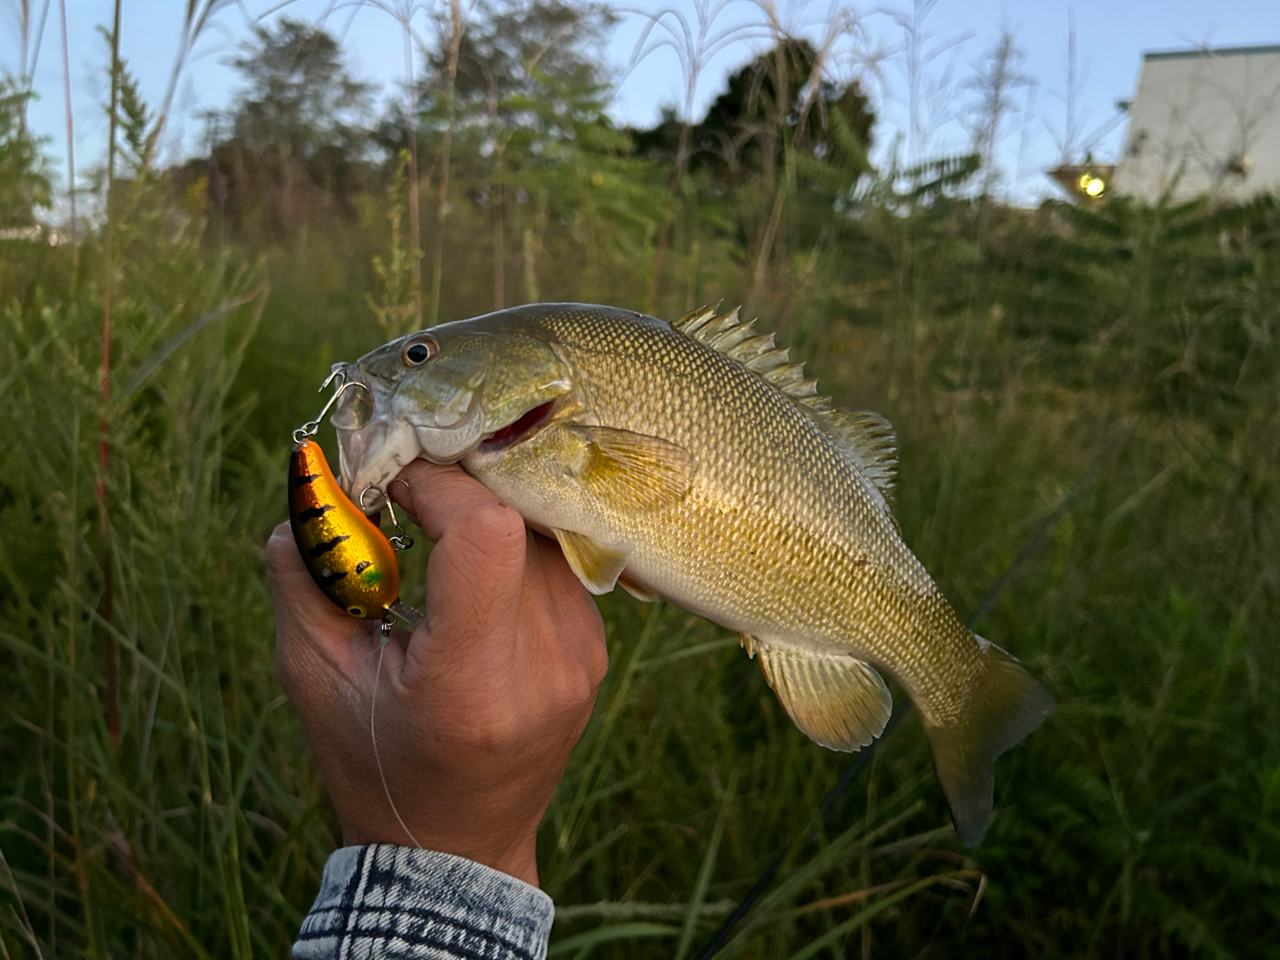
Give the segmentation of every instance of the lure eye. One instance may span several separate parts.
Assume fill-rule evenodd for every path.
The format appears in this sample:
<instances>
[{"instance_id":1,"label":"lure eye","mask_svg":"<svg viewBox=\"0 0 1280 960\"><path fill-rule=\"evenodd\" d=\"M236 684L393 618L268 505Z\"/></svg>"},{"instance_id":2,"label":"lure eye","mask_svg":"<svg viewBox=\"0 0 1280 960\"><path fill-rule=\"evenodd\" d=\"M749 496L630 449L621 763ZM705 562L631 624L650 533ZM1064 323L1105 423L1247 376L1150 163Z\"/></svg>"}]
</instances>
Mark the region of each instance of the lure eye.
<instances>
[{"instance_id":1,"label":"lure eye","mask_svg":"<svg viewBox=\"0 0 1280 960\"><path fill-rule=\"evenodd\" d=\"M347 608L347 612L353 616L360 618L364 618L367 616L367 612L364 607L357 605L352 605Z\"/></svg>"},{"instance_id":2,"label":"lure eye","mask_svg":"<svg viewBox=\"0 0 1280 960\"><path fill-rule=\"evenodd\" d=\"M423 364L437 354L439 349L438 343L431 337L423 335L413 339L407 343L402 352L402 358L407 365L416 366Z\"/></svg>"}]
</instances>

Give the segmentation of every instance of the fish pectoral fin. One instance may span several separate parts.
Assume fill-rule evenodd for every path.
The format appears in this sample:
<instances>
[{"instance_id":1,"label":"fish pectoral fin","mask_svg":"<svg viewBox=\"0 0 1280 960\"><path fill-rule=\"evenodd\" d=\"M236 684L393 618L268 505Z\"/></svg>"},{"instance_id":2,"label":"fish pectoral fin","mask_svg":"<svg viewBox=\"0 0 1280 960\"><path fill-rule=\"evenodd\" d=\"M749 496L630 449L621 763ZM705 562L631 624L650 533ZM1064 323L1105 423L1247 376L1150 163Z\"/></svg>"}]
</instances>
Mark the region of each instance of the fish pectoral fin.
<instances>
[{"instance_id":1,"label":"fish pectoral fin","mask_svg":"<svg viewBox=\"0 0 1280 960\"><path fill-rule=\"evenodd\" d=\"M607 594L613 589L629 558L630 553L602 546L584 535L559 529L552 530L570 567L589 592L595 595Z\"/></svg>"},{"instance_id":2,"label":"fish pectoral fin","mask_svg":"<svg viewBox=\"0 0 1280 960\"><path fill-rule=\"evenodd\" d=\"M681 502L692 486L693 458L683 447L660 438L615 428L587 425L574 425L569 429L587 443L587 451L577 469L579 481L588 492L609 501L612 506L646 510Z\"/></svg>"},{"instance_id":3,"label":"fish pectoral fin","mask_svg":"<svg viewBox=\"0 0 1280 960\"><path fill-rule=\"evenodd\" d=\"M624 570L617 579L617 584L622 587L633 597L642 602L656 602L660 599L658 595L647 587L638 583Z\"/></svg>"},{"instance_id":4,"label":"fish pectoral fin","mask_svg":"<svg viewBox=\"0 0 1280 960\"><path fill-rule=\"evenodd\" d=\"M748 652L758 656L767 681L798 728L815 742L830 749L851 752L869 744L882 733L891 713L892 699L884 680L869 663L848 655L815 653L772 646L757 638L743 636L742 641Z\"/></svg>"}]
</instances>

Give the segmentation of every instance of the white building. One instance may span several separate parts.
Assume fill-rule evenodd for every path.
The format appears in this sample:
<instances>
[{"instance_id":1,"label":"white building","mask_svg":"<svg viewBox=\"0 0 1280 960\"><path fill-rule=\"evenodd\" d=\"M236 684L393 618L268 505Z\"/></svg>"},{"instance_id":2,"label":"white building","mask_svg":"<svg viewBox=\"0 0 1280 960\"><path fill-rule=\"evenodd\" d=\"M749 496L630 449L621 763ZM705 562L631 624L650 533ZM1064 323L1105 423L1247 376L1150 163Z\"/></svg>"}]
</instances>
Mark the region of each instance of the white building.
<instances>
[{"instance_id":1,"label":"white building","mask_svg":"<svg viewBox=\"0 0 1280 960\"><path fill-rule=\"evenodd\" d=\"M1110 186L1114 192L1153 201L1169 190L1174 201L1206 194L1238 201L1265 191L1280 191L1280 45L1146 53L1144 57L1136 93L1128 108L1129 116L1123 151Z\"/></svg>"}]
</instances>

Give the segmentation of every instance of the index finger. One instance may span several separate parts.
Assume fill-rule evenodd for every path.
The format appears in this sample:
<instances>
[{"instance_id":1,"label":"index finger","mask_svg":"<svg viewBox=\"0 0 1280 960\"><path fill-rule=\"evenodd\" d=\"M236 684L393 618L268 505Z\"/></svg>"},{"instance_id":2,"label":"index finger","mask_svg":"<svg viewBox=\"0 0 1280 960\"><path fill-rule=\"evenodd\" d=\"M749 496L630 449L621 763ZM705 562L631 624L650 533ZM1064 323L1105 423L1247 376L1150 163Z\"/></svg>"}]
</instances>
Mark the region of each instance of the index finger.
<instances>
[{"instance_id":1,"label":"index finger","mask_svg":"<svg viewBox=\"0 0 1280 960\"><path fill-rule=\"evenodd\" d=\"M405 509L433 542L439 542L446 530L461 518L474 513L479 509L500 503L495 495L456 464L441 465L418 459L406 466L394 481L388 486L388 493L397 505Z\"/></svg>"},{"instance_id":2,"label":"index finger","mask_svg":"<svg viewBox=\"0 0 1280 960\"><path fill-rule=\"evenodd\" d=\"M440 466L416 460L400 473L405 484L391 483L390 490L436 544L428 564L426 625L432 635L493 641L511 634L520 609L526 562L527 536L523 518L458 466Z\"/></svg>"}]
</instances>

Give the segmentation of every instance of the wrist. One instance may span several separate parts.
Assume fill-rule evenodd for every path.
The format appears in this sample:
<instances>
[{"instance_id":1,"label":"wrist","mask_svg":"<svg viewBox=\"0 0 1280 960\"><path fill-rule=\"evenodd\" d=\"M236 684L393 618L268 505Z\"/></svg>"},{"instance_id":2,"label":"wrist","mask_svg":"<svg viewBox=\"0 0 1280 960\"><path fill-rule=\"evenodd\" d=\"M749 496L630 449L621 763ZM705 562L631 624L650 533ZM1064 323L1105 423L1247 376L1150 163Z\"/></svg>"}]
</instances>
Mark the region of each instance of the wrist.
<instances>
[{"instance_id":1,"label":"wrist","mask_svg":"<svg viewBox=\"0 0 1280 960\"><path fill-rule=\"evenodd\" d=\"M442 829L435 825L417 824L407 821L403 826L393 816L389 822L368 823L342 818L343 844L349 847L379 844L415 848L457 856L486 866L536 887L539 883L536 854L536 824L513 837L510 830Z\"/></svg>"}]
</instances>

